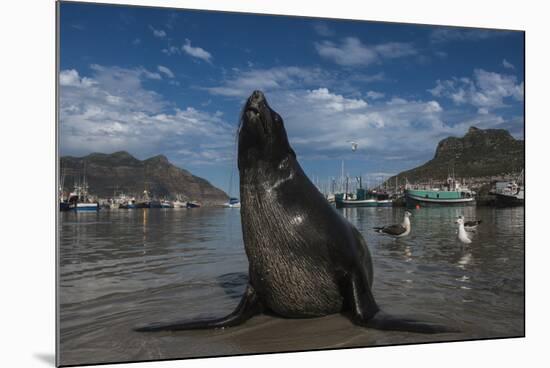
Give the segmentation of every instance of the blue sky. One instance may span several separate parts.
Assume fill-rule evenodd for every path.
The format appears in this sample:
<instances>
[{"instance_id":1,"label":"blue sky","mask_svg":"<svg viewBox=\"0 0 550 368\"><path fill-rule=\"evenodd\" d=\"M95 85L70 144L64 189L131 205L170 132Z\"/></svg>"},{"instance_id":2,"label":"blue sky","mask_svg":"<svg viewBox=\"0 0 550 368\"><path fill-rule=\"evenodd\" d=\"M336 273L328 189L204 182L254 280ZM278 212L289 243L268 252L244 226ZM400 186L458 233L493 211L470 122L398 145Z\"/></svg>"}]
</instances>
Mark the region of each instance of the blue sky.
<instances>
[{"instance_id":1,"label":"blue sky","mask_svg":"<svg viewBox=\"0 0 550 368\"><path fill-rule=\"evenodd\" d=\"M60 155L83 155L93 152L127 151L141 159L160 154L166 155L171 162L209 180L215 185L233 194L237 193L236 146L235 134L241 108L247 96L255 89L263 90L273 108L283 117L290 140L303 167L310 177L323 180L340 175L341 163L345 159L346 172L353 176L362 175L372 180L417 166L432 158L438 141L448 136L463 136L470 126L508 129L516 138L523 138L524 38L521 32L336 20L69 3L62 3L60 13ZM358 142L358 150L352 151L350 141Z\"/></svg>"}]
</instances>

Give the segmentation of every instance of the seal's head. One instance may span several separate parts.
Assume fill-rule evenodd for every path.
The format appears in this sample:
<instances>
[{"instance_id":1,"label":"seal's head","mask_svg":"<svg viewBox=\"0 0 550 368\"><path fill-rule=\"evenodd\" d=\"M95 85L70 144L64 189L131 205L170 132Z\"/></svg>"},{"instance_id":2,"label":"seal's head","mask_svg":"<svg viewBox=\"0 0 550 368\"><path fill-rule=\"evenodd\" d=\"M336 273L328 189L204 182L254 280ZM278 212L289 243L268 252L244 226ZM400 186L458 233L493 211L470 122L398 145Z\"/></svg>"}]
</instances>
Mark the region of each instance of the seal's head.
<instances>
[{"instance_id":1,"label":"seal's head","mask_svg":"<svg viewBox=\"0 0 550 368\"><path fill-rule=\"evenodd\" d=\"M289 155L296 156L290 145L287 136L283 121L279 114L270 108L264 95L261 91L255 90L248 99L243 109L239 130L239 136L238 161L239 169L253 165L258 162L267 162L277 165Z\"/></svg>"}]
</instances>

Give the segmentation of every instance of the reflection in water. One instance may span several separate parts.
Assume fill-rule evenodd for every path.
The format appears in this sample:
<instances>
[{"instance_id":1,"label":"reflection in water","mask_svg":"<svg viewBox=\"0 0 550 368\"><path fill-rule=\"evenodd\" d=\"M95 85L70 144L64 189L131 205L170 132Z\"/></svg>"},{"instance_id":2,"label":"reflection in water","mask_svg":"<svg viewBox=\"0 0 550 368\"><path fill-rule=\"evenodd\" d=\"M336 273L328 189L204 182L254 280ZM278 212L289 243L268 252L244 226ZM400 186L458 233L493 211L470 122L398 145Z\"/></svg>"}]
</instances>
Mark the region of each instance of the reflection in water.
<instances>
[{"instance_id":1,"label":"reflection in water","mask_svg":"<svg viewBox=\"0 0 550 368\"><path fill-rule=\"evenodd\" d=\"M364 236L374 260L374 295L383 309L394 314L411 315L458 327L461 333L428 336L401 332L369 330L354 326L344 316L336 315L318 319L290 320L266 316L256 317L242 326L225 330L148 334L134 333L132 327L153 321L170 321L228 314L238 304L246 283L248 265L243 247L239 211L235 209L199 209L116 210L93 213L60 213L60 331L62 364L69 364L156 359L349 346L358 346L522 335L524 306L524 208L458 208L424 208L413 211L411 235L397 240L374 233L372 227L401 222L404 208L347 208L340 211ZM463 245L457 238L455 220L459 215L482 221L471 244Z\"/></svg>"}]
</instances>

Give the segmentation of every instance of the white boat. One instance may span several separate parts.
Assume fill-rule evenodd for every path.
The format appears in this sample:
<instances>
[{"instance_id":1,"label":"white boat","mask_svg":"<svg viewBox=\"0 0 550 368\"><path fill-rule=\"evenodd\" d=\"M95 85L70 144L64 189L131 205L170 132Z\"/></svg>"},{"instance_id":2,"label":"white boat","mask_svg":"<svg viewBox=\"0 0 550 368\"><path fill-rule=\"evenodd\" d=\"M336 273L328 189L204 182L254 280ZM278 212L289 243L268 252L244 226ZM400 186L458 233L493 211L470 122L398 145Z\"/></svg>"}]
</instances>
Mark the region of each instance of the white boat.
<instances>
[{"instance_id":1,"label":"white boat","mask_svg":"<svg viewBox=\"0 0 550 368\"><path fill-rule=\"evenodd\" d=\"M76 203L76 211L98 211L99 209L99 203L95 202L91 203L83 202L78 202L80 203Z\"/></svg>"},{"instance_id":2,"label":"white boat","mask_svg":"<svg viewBox=\"0 0 550 368\"><path fill-rule=\"evenodd\" d=\"M519 206L524 205L525 197L525 190L524 185L519 184L521 179L504 182L498 182L495 184L495 188L491 193L495 195L497 201L497 205L504 206ZM523 171L520 175L520 179L523 176Z\"/></svg>"},{"instance_id":3,"label":"white boat","mask_svg":"<svg viewBox=\"0 0 550 368\"><path fill-rule=\"evenodd\" d=\"M173 204L174 208L186 208L187 206L187 201L182 201L178 199L179 200L174 201Z\"/></svg>"},{"instance_id":4,"label":"white boat","mask_svg":"<svg viewBox=\"0 0 550 368\"><path fill-rule=\"evenodd\" d=\"M74 208L77 212L84 211L99 211L100 207L98 202L91 199L89 195L88 188L88 184L85 176L84 176L81 184L75 184L75 200L72 201L76 203Z\"/></svg>"},{"instance_id":5,"label":"white boat","mask_svg":"<svg viewBox=\"0 0 550 368\"><path fill-rule=\"evenodd\" d=\"M230 198L229 202L225 203L224 206L228 208L240 208L241 206L240 201L236 198Z\"/></svg>"},{"instance_id":6,"label":"white boat","mask_svg":"<svg viewBox=\"0 0 550 368\"><path fill-rule=\"evenodd\" d=\"M175 207L174 202L167 200L161 200L160 203L161 208L173 208Z\"/></svg>"}]
</instances>

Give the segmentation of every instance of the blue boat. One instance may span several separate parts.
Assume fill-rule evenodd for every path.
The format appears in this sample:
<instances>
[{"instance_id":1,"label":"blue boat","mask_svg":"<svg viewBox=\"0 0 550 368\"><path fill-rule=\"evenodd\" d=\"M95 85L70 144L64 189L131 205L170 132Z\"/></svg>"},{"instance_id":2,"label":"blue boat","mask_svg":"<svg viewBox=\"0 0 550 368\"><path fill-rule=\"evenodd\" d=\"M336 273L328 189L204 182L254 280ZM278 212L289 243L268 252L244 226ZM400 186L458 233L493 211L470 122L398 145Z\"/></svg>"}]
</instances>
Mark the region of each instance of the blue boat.
<instances>
[{"instance_id":1,"label":"blue boat","mask_svg":"<svg viewBox=\"0 0 550 368\"><path fill-rule=\"evenodd\" d=\"M225 203L224 206L230 208L239 208L241 207L239 199L235 198L231 197L233 198L230 198L229 202Z\"/></svg>"},{"instance_id":2,"label":"blue boat","mask_svg":"<svg viewBox=\"0 0 550 368\"><path fill-rule=\"evenodd\" d=\"M372 197L366 197L363 193L358 190L355 196L348 193L339 193L335 195L335 201L337 209L338 208L351 207L377 207L377 200Z\"/></svg>"},{"instance_id":3,"label":"blue boat","mask_svg":"<svg viewBox=\"0 0 550 368\"><path fill-rule=\"evenodd\" d=\"M355 194L345 193L339 193L334 195L336 206L337 208L350 207L393 207L393 201L387 192L379 192L375 190L367 190L362 188L360 178L358 178L360 188L357 189Z\"/></svg>"},{"instance_id":4,"label":"blue boat","mask_svg":"<svg viewBox=\"0 0 550 368\"><path fill-rule=\"evenodd\" d=\"M80 202L76 204L75 210L78 212L88 212L93 211L97 212L100 208L99 203L95 202Z\"/></svg>"}]
</instances>

